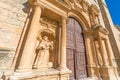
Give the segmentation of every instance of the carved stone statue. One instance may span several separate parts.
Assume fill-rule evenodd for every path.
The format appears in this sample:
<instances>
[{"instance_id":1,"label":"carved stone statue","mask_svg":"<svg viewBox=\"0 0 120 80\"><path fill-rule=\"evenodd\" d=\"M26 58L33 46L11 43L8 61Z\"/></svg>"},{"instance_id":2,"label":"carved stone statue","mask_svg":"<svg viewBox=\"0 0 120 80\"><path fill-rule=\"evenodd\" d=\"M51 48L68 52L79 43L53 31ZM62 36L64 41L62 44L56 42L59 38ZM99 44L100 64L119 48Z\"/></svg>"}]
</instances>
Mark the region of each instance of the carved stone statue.
<instances>
[{"instance_id":1,"label":"carved stone statue","mask_svg":"<svg viewBox=\"0 0 120 80\"><path fill-rule=\"evenodd\" d=\"M99 66L102 66L103 64L103 62L101 54L100 47L98 43L99 42L96 42L96 46L97 56Z\"/></svg>"},{"instance_id":2,"label":"carved stone statue","mask_svg":"<svg viewBox=\"0 0 120 80\"><path fill-rule=\"evenodd\" d=\"M40 40L39 44L36 49L38 53L36 59L35 63L34 64L34 68L41 69L45 68L46 69L52 67L52 62L49 62L50 52L50 50L53 50L53 41L49 41L47 36L43 36L42 40Z\"/></svg>"}]
</instances>

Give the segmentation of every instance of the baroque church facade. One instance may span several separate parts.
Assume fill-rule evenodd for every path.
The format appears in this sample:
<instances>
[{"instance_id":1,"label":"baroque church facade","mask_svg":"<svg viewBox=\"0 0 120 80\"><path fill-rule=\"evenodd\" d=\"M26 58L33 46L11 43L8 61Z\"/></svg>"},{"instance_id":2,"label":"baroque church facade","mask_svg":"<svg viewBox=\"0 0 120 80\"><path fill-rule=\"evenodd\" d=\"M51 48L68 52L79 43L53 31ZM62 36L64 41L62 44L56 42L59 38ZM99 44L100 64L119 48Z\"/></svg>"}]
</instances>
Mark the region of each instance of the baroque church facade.
<instances>
[{"instance_id":1,"label":"baroque church facade","mask_svg":"<svg viewBox=\"0 0 120 80\"><path fill-rule=\"evenodd\" d=\"M105 0L18 0L1 0L0 3L0 79L3 80L120 80L119 76L120 74L120 45L120 28L114 25L111 19Z\"/></svg>"}]
</instances>

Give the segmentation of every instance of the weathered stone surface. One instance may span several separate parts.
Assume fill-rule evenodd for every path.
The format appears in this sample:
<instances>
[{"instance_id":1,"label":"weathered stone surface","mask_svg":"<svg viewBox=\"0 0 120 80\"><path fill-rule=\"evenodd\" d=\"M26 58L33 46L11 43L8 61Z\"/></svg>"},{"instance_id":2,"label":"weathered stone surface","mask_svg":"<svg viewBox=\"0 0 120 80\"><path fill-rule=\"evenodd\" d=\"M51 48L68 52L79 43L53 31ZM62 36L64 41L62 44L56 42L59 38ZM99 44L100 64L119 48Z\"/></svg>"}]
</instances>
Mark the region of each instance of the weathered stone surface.
<instances>
[{"instance_id":1,"label":"weathered stone surface","mask_svg":"<svg viewBox=\"0 0 120 80\"><path fill-rule=\"evenodd\" d=\"M20 39L21 33L25 24L26 19L27 15L27 13L25 13L23 9L27 6L23 5L28 1L26 0L19 0L21 1L13 0L0 0L0 56L4 56L0 58L0 69L10 68L9 67L11 66L13 59L13 58L15 55L15 51L17 47L19 39Z\"/></svg>"},{"instance_id":2,"label":"weathered stone surface","mask_svg":"<svg viewBox=\"0 0 120 80\"><path fill-rule=\"evenodd\" d=\"M69 76L71 72L71 71L75 71L76 73L78 69L80 72L84 72L84 69L86 66L86 74L89 74L85 76L82 74L74 73L72 74L77 75L73 77L78 80L102 80L100 79L107 80L119 80L117 71L117 67L114 60L115 60L108 36L108 32L106 29L103 29L107 26L113 26L112 21L108 12L106 12L108 8L100 7L103 6L104 0L33 0L29 0L30 5L29 6L27 0L0 0L0 79L5 80L69 80ZM83 31L79 33L80 30L76 31L80 34L83 35L84 39L82 38L71 30L70 34L67 38L67 31L69 32L66 27L67 27L67 23L70 21L69 17L73 18L74 19L79 23ZM72 49L73 53L69 51L70 55L67 54L66 46L67 40L68 37L72 37L72 35L75 34L76 39L72 39L75 40L81 45L80 47L76 45L76 47ZM114 36L116 41L118 41L120 36L119 34L120 34L118 30L112 27L111 27L113 30L109 31L110 33L113 31L114 34L115 35L109 34L110 35ZM79 62L79 60L83 60L81 55L85 54L87 58L84 58L87 62L85 67L82 65L78 65L78 63L77 62L85 64L83 62ZM69 55L70 60L70 64L73 63L69 69L66 67L68 67L66 59ZM85 45L85 50L84 52L77 48L82 48L83 44ZM77 25L72 25L77 23L75 22L71 22L69 26L75 26L75 30ZM49 37L45 41L41 38L45 36ZM31 8L29 12L29 18L28 15L28 9L31 5ZM51 46L55 48L53 50L49 50ZM75 58L71 55L71 54L77 54ZM49 61L50 62L51 62L50 66L48 66ZM37 44L41 45L42 44L42 48ZM108 15L100 15L103 14L103 13ZM97 1L99 1L103 4L101 4ZM40 42L44 41L44 44ZM44 55L46 56L44 57L40 57ZM78 52L79 53L74 53L75 52L73 51ZM80 52L83 53L78 55ZM100 9L104 9L102 10L100 12ZM76 59L76 58L80 58L81 59ZM37 65L37 68L34 67ZM114 32L118 31L118 33ZM67 41L71 41L71 39ZM53 41L52 43L49 41ZM40 47L38 49L37 46ZM116 49L113 49L116 51L117 47ZM114 40L113 45L115 42ZM32 2L35 1L35 3ZM83 41L80 40L82 39Z\"/></svg>"}]
</instances>

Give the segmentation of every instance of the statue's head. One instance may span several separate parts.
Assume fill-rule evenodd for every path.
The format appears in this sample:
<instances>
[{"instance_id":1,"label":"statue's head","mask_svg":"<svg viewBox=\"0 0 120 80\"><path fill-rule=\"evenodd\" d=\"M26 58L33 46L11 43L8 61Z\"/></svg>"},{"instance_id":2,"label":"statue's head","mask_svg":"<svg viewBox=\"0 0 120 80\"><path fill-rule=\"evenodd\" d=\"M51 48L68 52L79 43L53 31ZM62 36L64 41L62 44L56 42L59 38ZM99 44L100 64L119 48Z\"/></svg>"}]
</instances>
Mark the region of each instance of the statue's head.
<instances>
[{"instance_id":1,"label":"statue's head","mask_svg":"<svg viewBox=\"0 0 120 80\"><path fill-rule=\"evenodd\" d=\"M46 40L47 42L48 38L47 36L43 36L43 40Z\"/></svg>"}]
</instances>

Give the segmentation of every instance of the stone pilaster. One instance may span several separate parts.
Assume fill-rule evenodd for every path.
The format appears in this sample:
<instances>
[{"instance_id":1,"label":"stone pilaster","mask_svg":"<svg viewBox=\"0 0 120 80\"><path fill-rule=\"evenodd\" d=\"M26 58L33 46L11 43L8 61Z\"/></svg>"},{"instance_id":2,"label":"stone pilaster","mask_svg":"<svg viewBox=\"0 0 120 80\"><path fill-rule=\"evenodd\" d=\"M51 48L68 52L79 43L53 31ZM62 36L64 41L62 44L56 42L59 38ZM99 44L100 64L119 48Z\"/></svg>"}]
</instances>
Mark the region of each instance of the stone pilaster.
<instances>
[{"instance_id":1,"label":"stone pilaster","mask_svg":"<svg viewBox=\"0 0 120 80\"><path fill-rule=\"evenodd\" d=\"M27 36L23 50L19 65L17 69L18 71L22 71L20 70L25 71L27 70L27 71L32 69L32 63L34 51L35 47L36 39L38 33L39 27L39 22L41 15L41 6L37 5L36 4L33 16L31 23L30 27L29 25L30 28L28 32Z\"/></svg>"},{"instance_id":2,"label":"stone pilaster","mask_svg":"<svg viewBox=\"0 0 120 80\"><path fill-rule=\"evenodd\" d=\"M99 43L101 51L103 63L104 68L105 67L109 66L108 65L106 59L107 61L106 56L106 54L105 56L106 52L104 48L105 44L104 46L103 41L100 37L99 42Z\"/></svg>"},{"instance_id":3,"label":"stone pilaster","mask_svg":"<svg viewBox=\"0 0 120 80\"><path fill-rule=\"evenodd\" d=\"M61 47L60 48L61 56L59 68L61 70L66 70L67 69L66 62L66 20L63 16L62 18L62 22L61 35Z\"/></svg>"},{"instance_id":4,"label":"stone pilaster","mask_svg":"<svg viewBox=\"0 0 120 80\"><path fill-rule=\"evenodd\" d=\"M60 63L61 53L60 55L61 51L61 27L59 27L59 41L58 54L58 64L60 64Z\"/></svg>"},{"instance_id":5,"label":"stone pilaster","mask_svg":"<svg viewBox=\"0 0 120 80\"><path fill-rule=\"evenodd\" d=\"M112 55L113 53L112 53L112 50L110 45L110 43L108 39L107 40L105 40L106 49L108 54L108 57L109 57L110 66L115 66L113 62L113 58L111 57L115 55ZM112 55L112 56L111 56Z\"/></svg>"}]
</instances>

